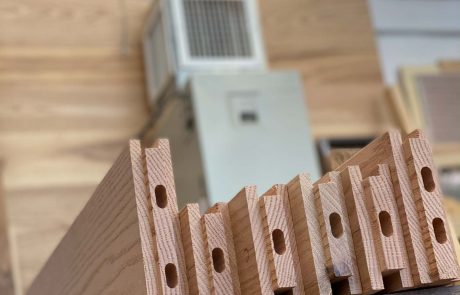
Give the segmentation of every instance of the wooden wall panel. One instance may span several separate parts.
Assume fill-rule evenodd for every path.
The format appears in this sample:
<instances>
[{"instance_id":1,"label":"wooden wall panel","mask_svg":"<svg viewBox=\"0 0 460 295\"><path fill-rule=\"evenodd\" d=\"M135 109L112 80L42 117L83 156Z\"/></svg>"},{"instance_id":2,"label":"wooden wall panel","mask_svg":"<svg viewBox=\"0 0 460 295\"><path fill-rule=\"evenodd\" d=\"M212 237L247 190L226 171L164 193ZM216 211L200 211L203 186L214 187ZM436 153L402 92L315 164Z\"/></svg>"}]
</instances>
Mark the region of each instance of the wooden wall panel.
<instances>
[{"instance_id":1,"label":"wooden wall panel","mask_svg":"<svg viewBox=\"0 0 460 295\"><path fill-rule=\"evenodd\" d=\"M259 1L267 54L270 67L277 69L290 68L300 71L304 81L304 87L309 109L313 133L315 137L338 136L374 135L389 123L383 99L383 84L380 73L379 61L375 44L374 35L366 0L353 0L349 1L331 0L324 1L310 0L294 0L287 2L275 0Z\"/></svg>"}]
</instances>

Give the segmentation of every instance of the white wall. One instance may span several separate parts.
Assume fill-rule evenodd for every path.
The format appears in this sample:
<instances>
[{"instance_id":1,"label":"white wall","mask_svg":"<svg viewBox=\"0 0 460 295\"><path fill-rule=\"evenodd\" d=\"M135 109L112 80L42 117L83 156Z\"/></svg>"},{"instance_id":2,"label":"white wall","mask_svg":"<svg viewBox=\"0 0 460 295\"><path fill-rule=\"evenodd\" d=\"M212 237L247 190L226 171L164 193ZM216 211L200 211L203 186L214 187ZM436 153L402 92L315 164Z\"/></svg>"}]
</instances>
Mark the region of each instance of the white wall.
<instances>
[{"instance_id":1,"label":"white wall","mask_svg":"<svg viewBox=\"0 0 460 295\"><path fill-rule=\"evenodd\" d=\"M394 84L397 79L397 69L403 65L422 65L431 64L443 59L460 59L460 0L369 0L369 5L374 25L380 57L382 72L386 84Z\"/></svg>"}]
</instances>

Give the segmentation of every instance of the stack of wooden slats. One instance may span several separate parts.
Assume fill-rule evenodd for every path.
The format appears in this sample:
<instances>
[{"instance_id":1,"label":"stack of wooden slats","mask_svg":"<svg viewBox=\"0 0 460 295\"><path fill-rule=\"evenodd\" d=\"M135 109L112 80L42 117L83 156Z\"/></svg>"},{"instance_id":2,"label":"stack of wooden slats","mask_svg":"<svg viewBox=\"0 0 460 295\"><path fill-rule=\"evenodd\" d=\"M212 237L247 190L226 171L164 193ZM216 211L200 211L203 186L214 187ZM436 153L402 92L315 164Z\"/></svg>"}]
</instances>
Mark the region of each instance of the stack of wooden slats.
<instances>
[{"instance_id":1,"label":"stack of wooden slats","mask_svg":"<svg viewBox=\"0 0 460 295\"><path fill-rule=\"evenodd\" d=\"M142 148L139 141L133 140L112 167L30 288L28 295L77 294L349 294L370 294L383 291L390 292L452 283L459 275L459 268L441 200L442 196L437 180L430 147L425 137L418 130L402 138L398 132L392 131L375 140L335 170L313 183L307 174L300 174L286 184L275 185L259 197L255 186L245 186L230 202L216 204L201 215L199 204L190 204L178 211L168 140L158 140L152 148Z\"/></svg>"}]
</instances>

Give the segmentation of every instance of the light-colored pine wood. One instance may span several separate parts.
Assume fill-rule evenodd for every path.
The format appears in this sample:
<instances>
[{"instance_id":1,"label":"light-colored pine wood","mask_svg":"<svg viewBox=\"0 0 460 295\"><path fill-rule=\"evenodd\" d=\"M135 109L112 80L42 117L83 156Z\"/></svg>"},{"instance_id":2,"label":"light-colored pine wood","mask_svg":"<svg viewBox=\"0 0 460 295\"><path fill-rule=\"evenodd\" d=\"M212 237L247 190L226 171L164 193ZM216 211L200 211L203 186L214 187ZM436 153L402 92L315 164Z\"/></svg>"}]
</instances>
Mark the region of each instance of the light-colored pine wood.
<instances>
[{"instance_id":1,"label":"light-colored pine wood","mask_svg":"<svg viewBox=\"0 0 460 295\"><path fill-rule=\"evenodd\" d=\"M168 140L164 139L160 139L155 142L152 148L145 149L148 179L148 184L151 198L153 222L154 228L154 251L155 255L158 259L157 264L159 268L159 277L157 274L157 289L160 294L186 294L188 291L188 285L186 275L185 261L180 233L180 227L172 166L169 144Z\"/></svg>"},{"instance_id":2,"label":"light-colored pine wood","mask_svg":"<svg viewBox=\"0 0 460 295\"><path fill-rule=\"evenodd\" d=\"M151 233L147 214L139 208L148 200L142 199L145 195L137 195L135 182L141 185L146 182L143 178L142 156L139 151L139 145L131 144L131 149L126 149L118 158L92 196L46 264L32 284L28 292L29 295L94 294L155 294L153 283L154 272L144 263L149 260L147 252L143 251L143 243L148 243L145 236ZM147 287L146 283L153 284Z\"/></svg>"},{"instance_id":3,"label":"light-colored pine wood","mask_svg":"<svg viewBox=\"0 0 460 295\"><path fill-rule=\"evenodd\" d=\"M366 207L365 197L362 182L362 175L359 166L349 166L341 172L341 176L344 194L350 225L352 229L352 235L357 262L364 294L372 294L380 291L384 289L384 285L381 268L378 262L378 255L376 251L376 243L372 231L372 225L369 212Z\"/></svg>"},{"instance_id":4,"label":"light-colored pine wood","mask_svg":"<svg viewBox=\"0 0 460 295\"><path fill-rule=\"evenodd\" d=\"M304 286L304 290L306 294L331 294L332 290L328 275L326 271L326 265L323 247L321 241L321 235L314 198L312 183L309 174L300 174L287 184L290 205L297 248Z\"/></svg>"},{"instance_id":5,"label":"light-colored pine wood","mask_svg":"<svg viewBox=\"0 0 460 295\"><path fill-rule=\"evenodd\" d=\"M217 203L212 207L208 208L207 213L215 213L219 212L222 215L225 232L226 241L227 245L227 251L230 268L231 272L233 287L235 294L241 294L240 279L239 280L237 261L234 245L230 216L228 206L228 204L223 202Z\"/></svg>"},{"instance_id":6,"label":"light-colored pine wood","mask_svg":"<svg viewBox=\"0 0 460 295\"><path fill-rule=\"evenodd\" d=\"M217 212L213 213L206 213L201 219L201 223L204 235L205 254L208 268L208 278L211 288L211 294L241 294L239 285L239 281L234 282L235 276L233 275L237 270L236 268L232 269L232 265L230 261L229 253L229 249L233 248L233 244L228 243L225 229L224 218L221 212Z\"/></svg>"},{"instance_id":7,"label":"light-colored pine wood","mask_svg":"<svg viewBox=\"0 0 460 295\"><path fill-rule=\"evenodd\" d=\"M363 180L363 185L366 205L372 226L380 269L385 278L385 285L386 291L396 291L414 287L404 240L396 203L394 196L390 173L388 165L384 164L378 166L378 175L369 177Z\"/></svg>"},{"instance_id":8,"label":"light-colored pine wood","mask_svg":"<svg viewBox=\"0 0 460 295\"><path fill-rule=\"evenodd\" d=\"M430 275L436 280L451 280L459 277L459 268L447 222L446 214L442 205L442 196L439 183L437 179L437 172L432 159L432 150L427 140L419 130L409 134L404 143L404 150L408 168L411 188L415 199L425 248L427 252L430 269Z\"/></svg>"},{"instance_id":9,"label":"light-colored pine wood","mask_svg":"<svg viewBox=\"0 0 460 295\"><path fill-rule=\"evenodd\" d=\"M394 192L402 227L407 251L409 256L409 260L414 283L416 285L433 283L429 273L428 259L423 240L416 207L411 188L409 176L403 150L401 134L398 131L394 130L384 134L365 147L335 170L340 172L352 165L359 165L363 177L367 177L373 174L378 164L388 164L390 169Z\"/></svg>"},{"instance_id":10,"label":"light-colored pine wood","mask_svg":"<svg viewBox=\"0 0 460 295\"><path fill-rule=\"evenodd\" d=\"M201 216L198 204L194 203L195 204L187 204L179 213L180 218L182 241L184 252L189 290L190 294L196 295L199 294L210 294L211 290L208 278L208 271L205 258L204 238L200 220Z\"/></svg>"},{"instance_id":11,"label":"light-colored pine wood","mask_svg":"<svg viewBox=\"0 0 460 295\"><path fill-rule=\"evenodd\" d=\"M322 234L322 240L326 256L326 264L332 275L331 280L342 280L346 279L349 282L343 286L352 294L360 294L362 291L360 279L348 217L339 173L334 171L329 173L314 185L314 191L316 199L316 206L318 213L318 217Z\"/></svg>"},{"instance_id":12,"label":"light-colored pine wood","mask_svg":"<svg viewBox=\"0 0 460 295\"><path fill-rule=\"evenodd\" d=\"M271 285L269 261L266 252L263 237L263 226L258 198L255 186L247 186L240 191L233 199L229 201L228 206L231 223L236 255L237 259L238 271L240 278L241 294L272 294L273 292Z\"/></svg>"},{"instance_id":13,"label":"light-colored pine wood","mask_svg":"<svg viewBox=\"0 0 460 295\"><path fill-rule=\"evenodd\" d=\"M278 292L288 291L292 294L304 294L304 291L296 244L290 211L289 201L287 195L287 187L284 185L276 185L264 194L259 200L262 211L262 216L264 227L264 236L266 249L270 265L272 288Z\"/></svg>"}]
</instances>

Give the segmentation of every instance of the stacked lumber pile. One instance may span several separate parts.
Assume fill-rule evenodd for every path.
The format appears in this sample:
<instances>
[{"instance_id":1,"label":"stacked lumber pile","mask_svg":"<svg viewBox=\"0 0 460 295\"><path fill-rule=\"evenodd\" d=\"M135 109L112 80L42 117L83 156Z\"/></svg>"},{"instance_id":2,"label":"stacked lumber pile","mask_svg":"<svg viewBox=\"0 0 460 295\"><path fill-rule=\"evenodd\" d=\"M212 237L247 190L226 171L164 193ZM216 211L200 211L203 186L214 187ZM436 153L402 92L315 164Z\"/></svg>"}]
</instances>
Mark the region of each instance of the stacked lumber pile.
<instances>
[{"instance_id":1,"label":"stacked lumber pile","mask_svg":"<svg viewBox=\"0 0 460 295\"><path fill-rule=\"evenodd\" d=\"M443 206L430 146L423 134L417 130L403 138L398 132L392 131L375 140L339 167L313 183L307 174L300 174L286 184L275 185L259 197L255 186L245 186L230 202L216 204L202 215L198 204L190 204L178 211L168 140L158 140L152 148L142 148L139 141L133 140L112 167L30 288L28 295L77 294L330 294L370 294L383 291L388 292L447 284L457 279L459 269Z\"/></svg>"}]
</instances>

